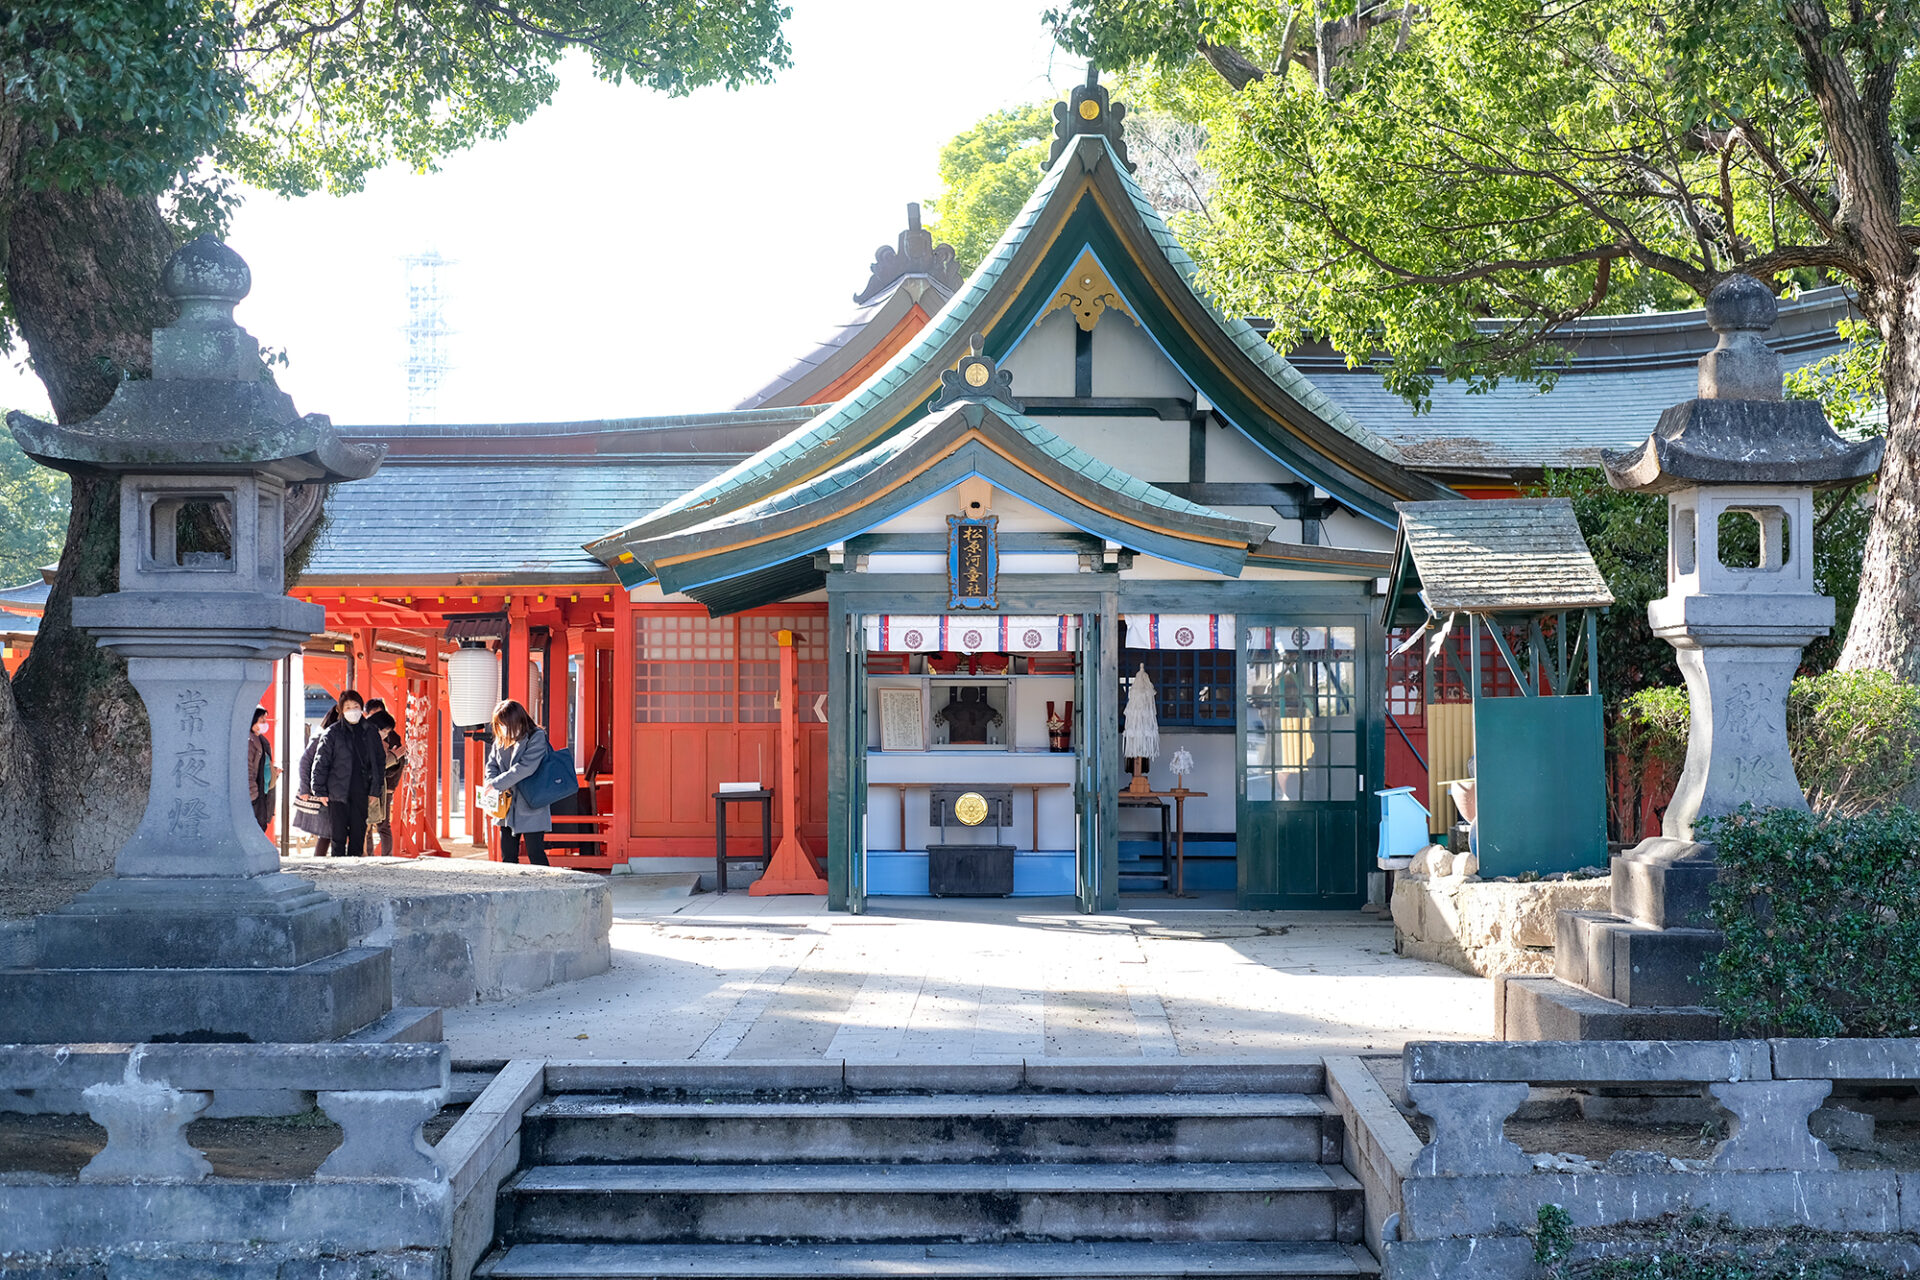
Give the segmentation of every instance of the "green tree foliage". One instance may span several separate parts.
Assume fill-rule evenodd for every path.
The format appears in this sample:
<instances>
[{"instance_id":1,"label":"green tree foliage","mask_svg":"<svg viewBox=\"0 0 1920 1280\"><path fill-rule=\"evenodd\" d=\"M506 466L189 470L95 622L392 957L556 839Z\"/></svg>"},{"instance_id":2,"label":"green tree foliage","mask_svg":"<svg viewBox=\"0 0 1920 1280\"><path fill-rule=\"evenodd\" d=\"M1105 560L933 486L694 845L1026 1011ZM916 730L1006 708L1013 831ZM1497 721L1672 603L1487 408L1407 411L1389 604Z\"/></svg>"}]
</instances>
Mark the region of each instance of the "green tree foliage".
<instances>
[{"instance_id":1,"label":"green tree foliage","mask_svg":"<svg viewBox=\"0 0 1920 1280\"><path fill-rule=\"evenodd\" d=\"M1833 671L1796 678L1791 685L1786 715L1795 774L1815 811L1851 815L1892 805L1920 776L1920 688L1878 671ZM1685 758L1690 719L1689 701L1684 687L1672 686L1640 690L1623 702L1624 716L1645 731L1650 756L1663 763L1676 764Z\"/></svg>"},{"instance_id":2,"label":"green tree foliage","mask_svg":"<svg viewBox=\"0 0 1920 1280\"><path fill-rule=\"evenodd\" d=\"M583 51L597 76L679 95L712 83L734 87L767 80L791 59L781 26L790 11L775 0L508 0L480 5L448 0L102 0L86 5L33 0L0 11L0 223L23 191L109 187L131 197L162 196L186 229L217 226L231 208L233 178L286 194L357 190L375 168L397 163L422 171L477 140L498 137L553 98L561 57Z\"/></svg>"},{"instance_id":3,"label":"green tree foliage","mask_svg":"<svg viewBox=\"0 0 1920 1280\"><path fill-rule=\"evenodd\" d=\"M943 192L928 203L936 219L931 228L936 238L953 246L960 273L969 275L987 255L1036 188L1043 174L1053 127L1051 103L1008 109L990 114L943 146L938 160Z\"/></svg>"},{"instance_id":4,"label":"green tree foliage","mask_svg":"<svg viewBox=\"0 0 1920 1280\"><path fill-rule=\"evenodd\" d=\"M69 504L68 481L64 475L36 464L22 453L9 433L0 433L0 588L39 580L42 568L57 562L65 534Z\"/></svg>"},{"instance_id":5,"label":"green tree foliage","mask_svg":"<svg viewBox=\"0 0 1920 1280\"><path fill-rule=\"evenodd\" d=\"M1369 0L1334 13L1247 0L1072 0L1049 14L1064 42L1108 65L1209 66L1235 92L1207 121L1219 184L1211 227L1194 247L1208 285L1230 310L1272 316L1282 345L1311 333L1378 365L1388 384L1419 405L1439 377L1486 389L1509 377L1549 385L1565 364L1558 338L1570 322L1593 313L1692 303L1728 272L1746 271L1783 287L1837 278L1853 285L1874 342L1863 343L1853 372L1880 371L1890 406L1887 461L1865 553L1866 602L1849 633L1845 662L1920 678L1920 581L1905 568L1920 551L1920 235L1902 216L1918 182L1914 11L1908 3L1865 8L1811 0L1609 0L1543 5L1536 0L1438 0L1418 5Z\"/></svg>"}]
</instances>

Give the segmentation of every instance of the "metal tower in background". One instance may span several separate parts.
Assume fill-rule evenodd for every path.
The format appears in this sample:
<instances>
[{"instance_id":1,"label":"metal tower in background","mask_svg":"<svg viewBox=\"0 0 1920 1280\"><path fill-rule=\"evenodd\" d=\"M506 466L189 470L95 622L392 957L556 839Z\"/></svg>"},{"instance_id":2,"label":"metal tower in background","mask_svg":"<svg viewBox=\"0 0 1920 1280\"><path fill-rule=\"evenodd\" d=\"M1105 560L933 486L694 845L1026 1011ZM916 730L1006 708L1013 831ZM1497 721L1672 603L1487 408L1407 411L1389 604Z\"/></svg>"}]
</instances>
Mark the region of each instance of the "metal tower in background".
<instances>
[{"instance_id":1,"label":"metal tower in background","mask_svg":"<svg viewBox=\"0 0 1920 1280\"><path fill-rule=\"evenodd\" d=\"M410 424L437 421L439 388L452 365L447 339L454 333L445 320L441 271L455 264L434 249L404 257L408 315L406 326L407 419Z\"/></svg>"}]
</instances>

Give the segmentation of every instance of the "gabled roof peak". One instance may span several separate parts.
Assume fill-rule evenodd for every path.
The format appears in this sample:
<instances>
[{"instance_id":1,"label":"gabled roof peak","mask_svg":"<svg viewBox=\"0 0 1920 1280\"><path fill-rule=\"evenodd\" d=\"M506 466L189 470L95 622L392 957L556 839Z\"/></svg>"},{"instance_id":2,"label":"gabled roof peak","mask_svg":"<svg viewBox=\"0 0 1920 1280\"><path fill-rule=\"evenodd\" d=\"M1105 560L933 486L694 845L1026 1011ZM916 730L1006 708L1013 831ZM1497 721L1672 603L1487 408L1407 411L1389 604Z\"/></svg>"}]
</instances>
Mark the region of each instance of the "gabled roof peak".
<instances>
[{"instance_id":1,"label":"gabled roof peak","mask_svg":"<svg viewBox=\"0 0 1920 1280\"><path fill-rule=\"evenodd\" d=\"M1138 167L1128 159L1123 128L1126 105L1111 102L1108 90L1099 84L1097 63L1089 61L1085 85L1074 87L1067 101L1054 106L1055 128L1047 166L1050 170L1075 137L1091 135L1106 138L1116 157L1130 174Z\"/></svg>"},{"instance_id":2,"label":"gabled roof peak","mask_svg":"<svg viewBox=\"0 0 1920 1280\"><path fill-rule=\"evenodd\" d=\"M895 246L882 245L876 251L869 281L853 300L859 304L865 304L902 279L914 275L926 276L949 298L960 286L962 279L954 262L955 252L951 245L935 243L932 233L922 227L921 206L916 202L907 204L908 226L899 235Z\"/></svg>"}]
</instances>

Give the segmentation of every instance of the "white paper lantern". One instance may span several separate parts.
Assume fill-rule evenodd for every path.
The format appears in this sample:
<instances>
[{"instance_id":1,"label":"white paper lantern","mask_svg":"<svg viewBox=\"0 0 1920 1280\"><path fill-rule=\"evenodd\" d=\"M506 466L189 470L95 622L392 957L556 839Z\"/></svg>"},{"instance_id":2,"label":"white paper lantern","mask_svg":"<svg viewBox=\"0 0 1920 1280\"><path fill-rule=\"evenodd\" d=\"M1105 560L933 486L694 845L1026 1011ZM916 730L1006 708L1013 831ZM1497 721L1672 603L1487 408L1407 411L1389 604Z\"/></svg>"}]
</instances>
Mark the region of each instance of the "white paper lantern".
<instances>
[{"instance_id":1,"label":"white paper lantern","mask_svg":"<svg viewBox=\"0 0 1920 1280\"><path fill-rule=\"evenodd\" d=\"M496 652L480 648L463 648L449 655L447 663L447 698L452 722L455 726L468 727L487 723L500 699L500 662Z\"/></svg>"}]
</instances>

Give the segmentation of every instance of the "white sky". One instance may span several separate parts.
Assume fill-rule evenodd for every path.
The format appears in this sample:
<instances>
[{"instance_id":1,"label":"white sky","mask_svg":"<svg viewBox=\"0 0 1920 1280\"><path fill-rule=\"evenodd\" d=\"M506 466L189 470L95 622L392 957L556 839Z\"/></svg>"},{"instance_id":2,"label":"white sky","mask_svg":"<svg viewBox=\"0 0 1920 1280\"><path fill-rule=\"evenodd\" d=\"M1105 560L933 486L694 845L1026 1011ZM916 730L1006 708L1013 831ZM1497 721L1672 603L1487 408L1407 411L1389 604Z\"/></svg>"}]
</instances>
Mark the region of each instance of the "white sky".
<instances>
[{"instance_id":1,"label":"white sky","mask_svg":"<svg viewBox=\"0 0 1920 1280\"><path fill-rule=\"evenodd\" d=\"M290 200L254 192L237 215L228 240L253 268L253 293L236 314L262 344L287 350L291 364L275 374L303 412L326 412L338 423L405 422L403 254L435 249L458 264L442 270L453 367L439 395L442 422L550 421L729 409L849 315L876 248L904 228L905 203L937 195L937 150L950 137L994 109L1060 96L1084 75L1084 65L1053 47L1039 21L1045 0L793 0L794 67L769 86L732 93L713 88L676 101L635 86L611 88L572 64L554 103L500 141L451 157L435 175L381 172L360 196ZM45 391L22 368L0 369L0 406L45 412Z\"/></svg>"}]
</instances>

